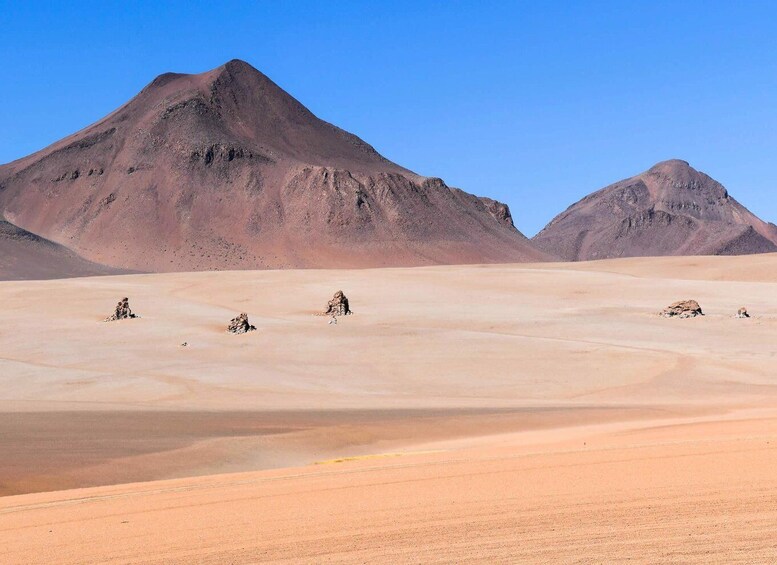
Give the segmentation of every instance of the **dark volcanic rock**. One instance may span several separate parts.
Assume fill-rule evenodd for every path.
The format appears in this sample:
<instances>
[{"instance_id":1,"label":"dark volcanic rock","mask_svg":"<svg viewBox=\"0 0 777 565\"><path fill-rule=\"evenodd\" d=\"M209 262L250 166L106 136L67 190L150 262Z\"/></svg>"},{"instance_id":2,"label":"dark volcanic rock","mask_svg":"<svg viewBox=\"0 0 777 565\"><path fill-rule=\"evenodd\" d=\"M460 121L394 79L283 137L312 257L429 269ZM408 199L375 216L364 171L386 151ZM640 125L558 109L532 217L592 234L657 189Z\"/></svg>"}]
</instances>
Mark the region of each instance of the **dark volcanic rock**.
<instances>
[{"instance_id":1,"label":"dark volcanic rock","mask_svg":"<svg viewBox=\"0 0 777 565\"><path fill-rule=\"evenodd\" d=\"M662 315L665 317L670 317L689 318L703 315L702 309L697 301L693 300L682 300L674 303L662 311Z\"/></svg>"},{"instance_id":2,"label":"dark volcanic rock","mask_svg":"<svg viewBox=\"0 0 777 565\"><path fill-rule=\"evenodd\" d=\"M777 226L762 221L729 195L725 188L716 181L679 160L661 162L640 175L616 183L586 197L552 220L532 241L542 249L566 260L587 260L633 256L698 255L724 255L757 253L777 251Z\"/></svg>"},{"instance_id":3,"label":"dark volcanic rock","mask_svg":"<svg viewBox=\"0 0 777 565\"><path fill-rule=\"evenodd\" d=\"M0 211L24 228L67 245L91 261L143 271L169 271L235 268L356 267L541 260L547 257L514 228L507 206L447 186L441 179L423 177L385 159L364 141L318 118L259 71L237 59L211 71L196 75L168 73L157 78L125 105L93 125L41 151L0 168Z\"/></svg>"},{"instance_id":4,"label":"dark volcanic rock","mask_svg":"<svg viewBox=\"0 0 777 565\"><path fill-rule=\"evenodd\" d=\"M332 300L328 301L326 310L322 315L341 316L352 314L349 305L349 301L341 290L335 293Z\"/></svg>"},{"instance_id":5,"label":"dark volcanic rock","mask_svg":"<svg viewBox=\"0 0 777 565\"><path fill-rule=\"evenodd\" d=\"M750 316L746 308L744 307L740 307L736 315L736 318L749 318Z\"/></svg>"},{"instance_id":6,"label":"dark volcanic rock","mask_svg":"<svg viewBox=\"0 0 777 565\"><path fill-rule=\"evenodd\" d=\"M127 296L121 300L118 303L113 314L104 320L107 322L110 321L115 321L125 319L129 319L139 317L131 311Z\"/></svg>"},{"instance_id":7,"label":"dark volcanic rock","mask_svg":"<svg viewBox=\"0 0 777 565\"><path fill-rule=\"evenodd\" d=\"M235 334L241 334L256 330L256 327L249 323L247 313L241 313L240 315L232 319L228 325L227 332Z\"/></svg>"}]
</instances>

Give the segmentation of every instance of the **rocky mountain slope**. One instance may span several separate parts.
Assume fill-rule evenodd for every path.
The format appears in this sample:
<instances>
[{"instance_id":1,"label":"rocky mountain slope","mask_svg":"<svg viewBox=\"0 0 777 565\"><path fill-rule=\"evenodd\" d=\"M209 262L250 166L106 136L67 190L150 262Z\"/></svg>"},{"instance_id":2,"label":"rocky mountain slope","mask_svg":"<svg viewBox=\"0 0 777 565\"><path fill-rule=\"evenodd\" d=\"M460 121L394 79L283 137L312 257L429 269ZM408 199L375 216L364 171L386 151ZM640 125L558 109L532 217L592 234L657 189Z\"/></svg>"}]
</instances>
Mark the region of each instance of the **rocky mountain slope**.
<instances>
[{"instance_id":1,"label":"rocky mountain slope","mask_svg":"<svg viewBox=\"0 0 777 565\"><path fill-rule=\"evenodd\" d=\"M729 195L722 185L707 175L694 169L685 161L672 160L659 163L643 173L616 183L587 196L556 217L532 240L538 247L565 260L587 260L631 256L696 255L734 255L777 251L777 226L762 221Z\"/></svg>"},{"instance_id":2,"label":"rocky mountain slope","mask_svg":"<svg viewBox=\"0 0 777 565\"><path fill-rule=\"evenodd\" d=\"M129 102L95 124L32 155L0 167L0 213L17 226L68 247L89 260L111 266L148 271L224 269L389 266L539 260L547 257L514 228L508 206L449 187L440 179L422 177L385 159L363 140L321 120L256 69L236 59L212 71L195 75L167 73L158 77Z\"/></svg>"}]
</instances>

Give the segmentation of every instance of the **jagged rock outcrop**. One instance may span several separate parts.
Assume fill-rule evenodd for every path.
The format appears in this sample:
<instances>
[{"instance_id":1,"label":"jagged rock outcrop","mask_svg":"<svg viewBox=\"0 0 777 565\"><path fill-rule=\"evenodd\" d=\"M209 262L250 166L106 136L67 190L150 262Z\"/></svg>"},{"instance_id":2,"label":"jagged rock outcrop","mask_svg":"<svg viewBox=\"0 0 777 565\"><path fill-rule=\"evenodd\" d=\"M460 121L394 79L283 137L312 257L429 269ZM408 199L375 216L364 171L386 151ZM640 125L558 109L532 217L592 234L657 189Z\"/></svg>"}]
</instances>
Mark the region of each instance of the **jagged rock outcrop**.
<instances>
[{"instance_id":1,"label":"jagged rock outcrop","mask_svg":"<svg viewBox=\"0 0 777 565\"><path fill-rule=\"evenodd\" d=\"M227 332L235 334L241 334L256 330L256 327L249 323L247 313L242 313L231 320L227 328Z\"/></svg>"},{"instance_id":2,"label":"jagged rock outcrop","mask_svg":"<svg viewBox=\"0 0 777 565\"><path fill-rule=\"evenodd\" d=\"M130 319L139 317L131 311L129 304L128 298L126 296L118 302L118 303L113 314L104 320L107 322L126 319Z\"/></svg>"},{"instance_id":3,"label":"jagged rock outcrop","mask_svg":"<svg viewBox=\"0 0 777 565\"><path fill-rule=\"evenodd\" d=\"M322 314L336 317L337 316L343 316L352 314L347 297L346 297L341 289L334 294L333 300L328 301L326 310Z\"/></svg>"},{"instance_id":4,"label":"jagged rock outcrop","mask_svg":"<svg viewBox=\"0 0 777 565\"><path fill-rule=\"evenodd\" d=\"M366 142L318 118L259 71L237 59L211 71L195 75L167 73L156 78L132 100L93 125L34 154L0 167L0 212L17 225L67 246L88 259L103 264L143 271L171 271L221 269L406 266L451 263L510 262L547 259L513 225L508 206L448 186L439 178L423 177L385 159Z\"/></svg>"},{"instance_id":5,"label":"jagged rock outcrop","mask_svg":"<svg viewBox=\"0 0 777 565\"><path fill-rule=\"evenodd\" d=\"M662 311L662 315L665 317L670 317L689 318L703 315L702 309L697 301L693 300L682 300L674 303Z\"/></svg>"},{"instance_id":6,"label":"jagged rock outcrop","mask_svg":"<svg viewBox=\"0 0 777 565\"><path fill-rule=\"evenodd\" d=\"M531 240L539 247L563 259L573 261L635 256L694 255L734 255L777 251L777 226L762 221L729 195L722 185L707 175L694 169L685 161L672 160L659 163L644 173L616 183L587 196L557 216Z\"/></svg>"},{"instance_id":7,"label":"jagged rock outcrop","mask_svg":"<svg viewBox=\"0 0 777 565\"><path fill-rule=\"evenodd\" d=\"M734 317L739 318L749 318L750 316L746 308L747 307L740 307L737 312L736 316Z\"/></svg>"}]
</instances>

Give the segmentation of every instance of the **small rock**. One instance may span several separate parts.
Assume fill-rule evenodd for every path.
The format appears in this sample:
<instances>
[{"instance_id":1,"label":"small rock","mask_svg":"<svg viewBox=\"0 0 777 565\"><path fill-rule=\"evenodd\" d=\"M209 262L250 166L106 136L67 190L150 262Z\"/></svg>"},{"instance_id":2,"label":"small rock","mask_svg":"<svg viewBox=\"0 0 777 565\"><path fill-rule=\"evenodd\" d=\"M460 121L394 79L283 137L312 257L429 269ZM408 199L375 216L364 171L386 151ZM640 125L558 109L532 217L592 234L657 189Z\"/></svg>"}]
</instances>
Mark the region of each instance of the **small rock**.
<instances>
[{"instance_id":1,"label":"small rock","mask_svg":"<svg viewBox=\"0 0 777 565\"><path fill-rule=\"evenodd\" d=\"M328 302L326 312L325 310L324 315L329 315L334 317L339 316L343 316L353 314L349 306L349 302L342 290L335 292L333 299Z\"/></svg>"},{"instance_id":2,"label":"small rock","mask_svg":"<svg viewBox=\"0 0 777 565\"><path fill-rule=\"evenodd\" d=\"M125 319L137 318L138 316L132 312L129 306L128 300L127 296L118 303L113 314L104 320L105 322L111 321L115 321Z\"/></svg>"},{"instance_id":3,"label":"small rock","mask_svg":"<svg viewBox=\"0 0 777 565\"><path fill-rule=\"evenodd\" d=\"M229 324L227 330L230 333L237 334L241 334L256 330L256 327L249 323L247 313L241 313L240 315L232 319Z\"/></svg>"},{"instance_id":4,"label":"small rock","mask_svg":"<svg viewBox=\"0 0 777 565\"><path fill-rule=\"evenodd\" d=\"M702 309L697 301L693 300L682 300L674 303L663 310L661 314L665 317L670 317L689 318L703 315Z\"/></svg>"},{"instance_id":5,"label":"small rock","mask_svg":"<svg viewBox=\"0 0 777 565\"><path fill-rule=\"evenodd\" d=\"M188 342L183 342L181 345L181 347L186 347L188 346Z\"/></svg>"},{"instance_id":6,"label":"small rock","mask_svg":"<svg viewBox=\"0 0 777 565\"><path fill-rule=\"evenodd\" d=\"M736 318L749 318L750 316L745 307L740 307L736 315Z\"/></svg>"}]
</instances>

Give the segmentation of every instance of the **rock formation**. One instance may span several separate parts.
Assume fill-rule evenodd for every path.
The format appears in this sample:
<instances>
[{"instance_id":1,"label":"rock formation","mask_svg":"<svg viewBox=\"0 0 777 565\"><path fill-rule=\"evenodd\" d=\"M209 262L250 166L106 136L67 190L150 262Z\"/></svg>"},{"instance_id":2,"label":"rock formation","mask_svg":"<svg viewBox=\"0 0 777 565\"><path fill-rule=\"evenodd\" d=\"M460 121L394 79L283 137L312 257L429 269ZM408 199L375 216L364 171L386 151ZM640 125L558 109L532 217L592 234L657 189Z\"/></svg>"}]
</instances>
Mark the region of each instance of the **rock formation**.
<instances>
[{"instance_id":1,"label":"rock formation","mask_svg":"<svg viewBox=\"0 0 777 565\"><path fill-rule=\"evenodd\" d=\"M750 316L746 308L744 307L740 307L738 311L737 310L736 318L749 318Z\"/></svg>"},{"instance_id":2,"label":"rock formation","mask_svg":"<svg viewBox=\"0 0 777 565\"><path fill-rule=\"evenodd\" d=\"M674 303L662 311L662 315L665 317L670 317L689 318L703 315L702 309L697 301L693 300L682 300Z\"/></svg>"},{"instance_id":3,"label":"rock formation","mask_svg":"<svg viewBox=\"0 0 777 565\"><path fill-rule=\"evenodd\" d=\"M129 306L128 298L126 297L119 301L117 305L113 314L104 320L107 322L110 321L115 321L125 319L129 319L139 317L132 312Z\"/></svg>"},{"instance_id":4,"label":"rock formation","mask_svg":"<svg viewBox=\"0 0 777 565\"><path fill-rule=\"evenodd\" d=\"M148 272L220 269L410 266L416 265L532 261L548 259L514 227L509 209L503 204L447 186L441 179L421 176L385 159L366 142L320 119L263 74L243 61L233 60L213 70L197 75L167 73L156 78L130 101L95 124L29 156L0 167L0 214L27 230L64 244L92 262Z\"/></svg>"},{"instance_id":5,"label":"rock formation","mask_svg":"<svg viewBox=\"0 0 777 565\"><path fill-rule=\"evenodd\" d=\"M563 259L575 261L635 256L695 255L734 255L777 251L777 226L762 221L729 195L722 185L707 175L694 169L686 161L673 160L659 163L646 172L616 183L587 196L557 216L532 240L538 247Z\"/></svg>"},{"instance_id":6,"label":"rock formation","mask_svg":"<svg viewBox=\"0 0 777 565\"><path fill-rule=\"evenodd\" d=\"M322 315L339 316L343 316L353 314L349 306L349 302L343 291L339 290L334 295L332 300L328 301L326 310Z\"/></svg>"},{"instance_id":7,"label":"rock formation","mask_svg":"<svg viewBox=\"0 0 777 565\"><path fill-rule=\"evenodd\" d=\"M249 323L247 313L241 313L240 315L232 319L228 325L227 332L235 334L241 334L256 330L256 327Z\"/></svg>"}]
</instances>

